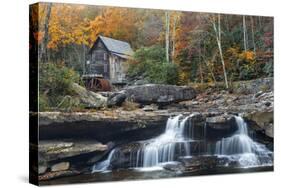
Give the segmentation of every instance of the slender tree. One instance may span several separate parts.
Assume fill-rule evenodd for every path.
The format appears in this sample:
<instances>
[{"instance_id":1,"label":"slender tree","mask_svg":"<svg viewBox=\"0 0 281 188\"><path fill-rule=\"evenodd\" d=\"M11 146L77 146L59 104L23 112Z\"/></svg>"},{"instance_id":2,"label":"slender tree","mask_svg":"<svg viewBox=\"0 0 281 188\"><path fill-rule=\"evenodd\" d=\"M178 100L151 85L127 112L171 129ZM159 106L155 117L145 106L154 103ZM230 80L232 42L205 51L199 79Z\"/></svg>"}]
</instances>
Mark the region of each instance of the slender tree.
<instances>
[{"instance_id":1,"label":"slender tree","mask_svg":"<svg viewBox=\"0 0 281 188\"><path fill-rule=\"evenodd\" d=\"M247 51L247 34L246 23L246 19L244 14L243 17L243 32L244 46L244 50Z\"/></svg>"},{"instance_id":2,"label":"slender tree","mask_svg":"<svg viewBox=\"0 0 281 188\"><path fill-rule=\"evenodd\" d=\"M227 74L226 72L224 59L222 50L221 41L221 23L220 14L218 14L217 21L218 19L218 24L216 24L216 18L214 17L212 21L212 23L215 34L218 47L221 61L223 69L224 77L225 81L225 85L227 89L229 88L228 83Z\"/></svg>"},{"instance_id":3,"label":"slender tree","mask_svg":"<svg viewBox=\"0 0 281 188\"><path fill-rule=\"evenodd\" d=\"M178 16L176 13L173 18L173 27L172 42L173 42L172 45L172 60L174 63L175 50L176 36L176 29L178 20Z\"/></svg>"},{"instance_id":4,"label":"slender tree","mask_svg":"<svg viewBox=\"0 0 281 188\"><path fill-rule=\"evenodd\" d=\"M170 27L170 15L169 11L166 11L165 14L165 21L166 19L165 24L166 22L165 26L166 25L165 33L165 37L166 51L166 61L169 62L169 43Z\"/></svg>"},{"instance_id":5,"label":"slender tree","mask_svg":"<svg viewBox=\"0 0 281 188\"><path fill-rule=\"evenodd\" d=\"M251 26L252 38L254 53L256 54L256 50L255 39L254 27L254 23L252 15L250 18L251 22Z\"/></svg>"}]
</instances>

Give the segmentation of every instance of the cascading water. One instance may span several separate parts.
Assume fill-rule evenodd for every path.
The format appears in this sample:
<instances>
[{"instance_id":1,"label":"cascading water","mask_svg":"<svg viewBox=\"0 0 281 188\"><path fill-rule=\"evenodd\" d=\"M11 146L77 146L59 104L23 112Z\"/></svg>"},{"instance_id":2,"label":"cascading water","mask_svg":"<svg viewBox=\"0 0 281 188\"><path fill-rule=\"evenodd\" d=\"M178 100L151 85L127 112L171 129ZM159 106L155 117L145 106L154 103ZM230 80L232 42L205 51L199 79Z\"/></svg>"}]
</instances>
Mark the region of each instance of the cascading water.
<instances>
[{"instance_id":1,"label":"cascading water","mask_svg":"<svg viewBox=\"0 0 281 188\"><path fill-rule=\"evenodd\" d=\"M124 146L118 146L110 152L106 160L97 163L92 167L92 172L104 172L110 170L114 166L116 161L120 162L128 168L138 168L145 169L153 167L158 169L167 163L180 161L180 158L185 159L192 159L195 155L200 158L216 157L222 161L226 158L229 159L221 164L223 165L236 164L241 167L261 166L266 165L268 166L273 164L273 159L272 152L266 148L266 146L255 141L250 137L246 122L244 121L242 117L236 116L235 117L237 129L232 136L223 138L215 143L211 140L208 140L207 129L208 124L207 123L199 125L192 123L193 114L184 118L181 114L177 116L168 118L166 126L165 132L159 136L155 138L132 143L124 144ZM129 147L130 149L125 149L125 153L122 153L122 149ZM199 138L197 132L201 132ZM127 153L127 163L126 160L126 151ZM134 145L130 148L130 144Z\"/></svg>"},{"instance_id":2,"label":"cascading water","mask_svg":"<svg viewBox=\"0 0 281 188\"><path fill-rule=\"evenodd\" d=\"M96 164L92 167L92 173L97 172L102 172L107 171L109 167L113 157L116 151L114 148L109 154L106 160L100 162Z\"/></svg>"},{"instance_id":3,"label":"cascading water","mask_svg":"<svg viewBox=\"0 0 281 188\"><path fill-rule=\"evenodd\" d=\"M173 118L169 118L166 125L166 129L164 133L158 137L153 139L137 152L137 163L136 161L137 166L148 167L156 166L160 163L174 161L175 159L176 151L181 156L185 156L190 154L189 141L190 138L186 137L185 130L186 124L191 125L187 122L189 118L188 116L180 121L182 114Z\"/></svg>"},{"instance_id":4,"label":"cascading water","mask_svg":"<svg viewBox=\"0 0 281 188\"><path fill-rule=\"evenodd\" d=\"M216 147L215 152L217 155L228 156L229 159L233 160L238 161L240 165L245 167L259 165L268 164L272 163L271 154L272 152L268 150L265 146L254 141L250 138L248 131L247 125L243 118L238 116L235 116L236 123L238 128L236 132L230 137L224 138L216 143Z\"/></svg>"}]
</instances>

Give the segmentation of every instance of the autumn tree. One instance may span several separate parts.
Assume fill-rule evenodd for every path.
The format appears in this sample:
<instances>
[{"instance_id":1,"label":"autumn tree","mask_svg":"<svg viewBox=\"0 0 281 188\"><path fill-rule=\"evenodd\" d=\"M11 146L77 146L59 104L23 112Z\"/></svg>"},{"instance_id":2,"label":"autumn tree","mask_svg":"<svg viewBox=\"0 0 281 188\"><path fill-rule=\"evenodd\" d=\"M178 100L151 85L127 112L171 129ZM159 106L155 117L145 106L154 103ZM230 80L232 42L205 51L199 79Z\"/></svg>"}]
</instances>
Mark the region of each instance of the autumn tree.
<instances>
[{"instance_id":1,"label":"autumn tree","mask_svg":"<svg viewBox=\"0 0 281 188\"><path fill-rule=\"evenodd\" d=\"M109 37L129 42L135 51L139 49L149 49L155 52L153 46L158 46L158 52L164 50L164 54L165 62L171 62L178 67L179 84L187 84L190 82L201 82L199 83L224 81L227 89L229 82L244 79L252 79L264 76L273 76L273 19L269 17L246 16L240 15L233 15L184 12L141 9L106 7L50 3L41 3L38 10L39 20L39 30L34 35L39 44L39 50L40 60L55 63L61 63L83 74L85 62L88 58L88 51L100 34ZM158 66L151 65L157 70ZM156 61L153 62L158 65Z\"/></svg>"},{"instance_id":2,"label":"autumn tree","mask_svg":"<svg viewBox=\"0 0 281 188\"><path fill-rule=\"evenodd\" d=\"M52 7L52 3L48 3L46 4L41 5L43 6L39 6L39 9L41 9L41 14L44 14L44 16L41 16L45 19L39 21L43 23L42 27L44 28L42 29L43 35L43 40L41 42L39 53L39 57L43 63L48 61L48 51L47 47L49 39L49 24L51 13Z\"/></svg>"}]
</instances>

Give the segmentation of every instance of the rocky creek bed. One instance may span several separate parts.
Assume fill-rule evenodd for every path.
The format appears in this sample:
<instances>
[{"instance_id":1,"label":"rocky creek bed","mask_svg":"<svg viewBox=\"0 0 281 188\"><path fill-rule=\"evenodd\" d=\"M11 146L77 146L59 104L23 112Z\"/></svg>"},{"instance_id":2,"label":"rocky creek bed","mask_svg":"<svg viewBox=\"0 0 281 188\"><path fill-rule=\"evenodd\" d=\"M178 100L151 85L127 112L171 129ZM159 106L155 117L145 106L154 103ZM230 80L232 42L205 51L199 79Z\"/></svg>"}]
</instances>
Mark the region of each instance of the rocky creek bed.
<instances>
[{"instance_id":1,"label":"rocky creek bed","mask_svg":"<svg viewBox=\"0 0 281 188\"><path fill-rule=\"evenodd\" d=\"M273 170L273 164L256 166L245 169L223 157L208 155L208 147L213 148L219 140L229 137L237 131L237 124L235 117L239 114L247 124L249 135L253 141L262 144L271 152L270 156L273 161L273 117L274 101L273 88L268 87L262 90L262 84L268 85L268 80L256 82L252 85L253 89L247 85L238 87L245 89L232 93L212 89L208 89L201 93L195 92L191 89L178 88L175 96L171 86L157 86L157 93L154 86L144 86L147 98L139 95L141 86L137 86L135 90L120 91L108 97L111 108L93 110L86 112L39 112L39 146L32 145L33 149L39 151L39 167L37 171L39 175L40 184L48 185L69 182L78 182L124 180L170 177L193 175L261 171ZM155 171L149 171L138 170L138 164L132 170L132 155L129 151L139 148L142 141L158 137L167 130L166 124L169 117L174 117L180 114L184 117L192 115L188 132L192 132L192 142L188 142L192 158L178 158L177 163L167 164ZM121 158L118 153L117 160L110 160L111 165L106 173L100 172L92 173L94 165L107 160L112 150L118 148ZM137 99L139 107L133 110L128 111L118 105L124 95L131 100ZM156 93L160 98L150 96L149 92ZM210 146L205 145L210 142Z\"/></svg>"}]
</instances>

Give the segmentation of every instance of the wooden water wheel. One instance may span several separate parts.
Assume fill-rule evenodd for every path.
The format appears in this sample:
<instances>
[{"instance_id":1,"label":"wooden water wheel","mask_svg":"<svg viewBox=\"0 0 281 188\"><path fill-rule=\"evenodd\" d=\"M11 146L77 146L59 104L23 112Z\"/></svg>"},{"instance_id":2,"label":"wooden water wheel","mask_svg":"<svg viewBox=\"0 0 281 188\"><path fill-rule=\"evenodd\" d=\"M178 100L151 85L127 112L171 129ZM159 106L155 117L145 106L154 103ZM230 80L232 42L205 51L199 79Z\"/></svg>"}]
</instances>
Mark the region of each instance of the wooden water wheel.
<instances>
[{"instance_id":1,"label":"wooden water wheel","mask_svg":"<svg viewBox=\"0 0 281 188\"><path fill-rule=\"evenodd\" d=\"M84 77L83 79L86 87L88 90L95 91L109 91L111 90L111 86L109 80L101 78L95 77Z\"/></svg>"}]
</instances>

